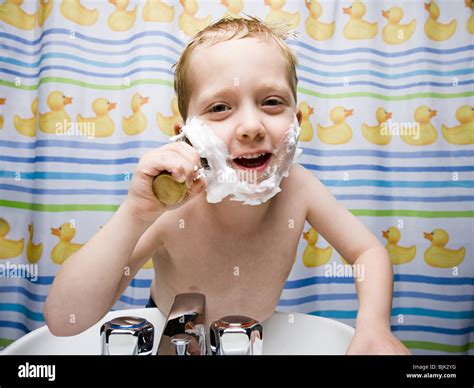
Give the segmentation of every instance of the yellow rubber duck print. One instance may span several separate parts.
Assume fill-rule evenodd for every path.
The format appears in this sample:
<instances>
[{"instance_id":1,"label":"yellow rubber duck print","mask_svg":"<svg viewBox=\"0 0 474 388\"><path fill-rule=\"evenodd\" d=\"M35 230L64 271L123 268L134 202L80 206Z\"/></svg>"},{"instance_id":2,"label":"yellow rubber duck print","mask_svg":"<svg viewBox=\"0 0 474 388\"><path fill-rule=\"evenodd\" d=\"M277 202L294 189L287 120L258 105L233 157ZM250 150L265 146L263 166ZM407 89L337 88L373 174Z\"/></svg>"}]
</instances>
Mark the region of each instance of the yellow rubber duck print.
<instances>
[{"instance_id":1,"label":"yellow rubber duck print","mask_svg":"<svg viewBox=\"0 0 474 388\"><path fill-rule=\"evenodd\" d=\"M346 122L347 118L353 115L353 109L346 109L340 106L337 106L330 111L329 117L334 125L326 127L317 124L318 134L319 139L324 143L329 144L335 145L342 144L349 142L352 138L352 129Z\"/></svg>"},{"instance_id":2,"label":"yellow rubber duck print","mask_svg":"<svg viewBox=\"0 0 474 388\"><path fill-rule=\"evenodd\" d=\"M451 144L461 145L474 144L474 106L464 105L457 109L456 114L456 118L460 123L460 125L448 127L443 124L441 128L443 136L446 141Z\"/></svg>"},{"instance_id":3,"label":"yellow rubber duck print","mask_svg":"<svg viewBox=\"0 0 474 388\"><path fill-rule=\"evenodd\" d=\"M467 23L467 31L472 34L474 34L474 0L465 0L465 6L471 9L471 15Z\"/></svg>"},{"instance_id":4,"label":"yellow rubber duck print","mask_svg":"<svg viewBox=\"0 0 474 388\"><path fill-rule=\"evenodd\" d=\"M283 24L292 30L296 29L300 21L300 13L296 12L292 13L281 10L285 6L286 0L265 0L265 5L272 7L269 13L265 19L265 22L269 24Z\"/></svg>"},{"instance_id":5,"label":"yellow rubber duck print","mask_svg":"<svg viewBox=\"0 0 474 388\"><path fill-rule=\"evenodd\" d=\"M308 105L308 103L304 101L304 102L300 103L299 108L301 112L301 122L300 127L301 131L299 140L304 142L308 142L312 140L313 136L313 128L309 118L314 112L314 108Z\"/></svg>"},{"instance_id":6,"label":"yellow rubber duck print","mask_svg":"<svg viewBox=\"0 0 474 388\"><path fill-rule=\"evenodd\" d=\"M34 233L34 228L33 223L32 223L28 225L29 239L27 244L26 253L27 258L30 263L35 263L39 261L42 255L43 249L43 245L42 243L36 244L33 243Z\"/></svg>"},{"instance_id":7,"label":"yellow rubber duck print","mask_svg":"<svg viewBox=\"0 0 474 388\"><path fill-rule=\"evenodd\" d=\"M142 132L146 129L147 125L147 119L145 115L141 110L142 105L148 103L148 97L142 97L139 93L135 93L132 98L131 105L132 111L132 115L128 117L123 117L122 121L122 125L124 132L128 135L136 135Z\"/></svg>"},{"instance_id":8,"label":"yellow rubber duck print","mask_svg":"<svg viewBox=\"0 0 474 388\"><path fill-rule=\"evenodd\" d=\"M397 244L401 238L401 235L399 229L395 227L391 227L386 231L382 231L383 237L387 239L386 248L389 254L392 264L395 265L405 264L411 262L414 258L416 254L416 246L405 247L397 245Z\"/></svg>"},{"instance_id":9,"label":"yellow rubber duck print","mask_svg":"<svg viewBox=\"0 0 474 388\"><path fill-rule=\"evenodd\" d=\"M359 1L355 1L348 8L343 8L343 12L351 17L344 27L343 32L344 38L352 40L371 39L375 37L377 33L378 27L378 23L373 21L373 23L363 20L363 18L366 13L366 7L363 3Z\"/></svg>"},{"instance_id":10,"label":"yellow rubber duck print","mask_svg":"<svg viewBox=\"0 0 474 388\"><path fill-rule=\"evenodd\" d=\"M39 0L38 20L38 24L41 28L42 27L45 21L49 16L51 13L54 4L54 0L50 0L46 2L44 1L46 0Z\"/></svg>"},{"instance_id":11,"label":"yellow rubber duck print","mask_svg":"<svg viewBox=\"0 0 474 388\"><path fill-rule=\"evenodd\" d=\"M392 113L386 111L383 107L379 107L376 111L376 119L378 124L374 126L370 126L364 122L362 125L362 132L364 137L370 142L374 144L381 145L385 145L389 144L393 136L389 133L385 123L392 118Z\"/></svg>"},{"instance_id":12,"label":"yellow rubber duck print","mask_svg":"<svg viewBox=\"0 0 474 388\"><path fill-rule=\"evenodd\" d=\"M227 16L237 18L241 17L240 13L244 10L243 0L221 0L221 4L227 7L226 17Z\"/></svg>"},{"instance_id":13,"label":"yellow rubber duck print","mask_svg":"<svg viewBox=\"0 0 474 388\"><path fill-rule=\"evenodd\" d=\"M22 252L24 247L24 239L16 240L11 240L6 238L6 236L10 231L10 226L8 222L4 219L0 217L0 259L6 259L15 257L19 256Z\"/></svg>"},{"instance_id":14,"label":"yellow rubber duck print","mask_svg":"<svg viewBox=\"0 0 474 388\"><path fill-rule=\"evenodd\" d=\"M2 129L4 124L4 120L3 115L0 115L0 129ZM6 101L6 99L4 98L0 98L0 106L3 105L5 105Z\"/></svg>"},{"instance_id":15,"label":"yellow rubber duck print","mask_svg":"<svg viewBox=\"0 0 474 388\"><path fill-rule=\"evenodd\" d=\"M402 24L400 23L404 15L404 10L400 7L392 7L387 11L383 10L381 15L389 21L384 27L382 31L382 36L384 41L389 44L398 44L403 43L410 39L414 32L416 28L416 19L411 20L408 24Z\"/></svg>"},{"instance_id":16,"label":"yellow rubber duck print","mask_svg":"<svg viewBox=\"0 0 474 388\"><path fill-rule=\"evenodd\" d=\"M108 18L108 24L111 30L121 32L126 31L130 29L134 26L136 20L137 10L138 6L136 4L132 11L126 11L129 4L129 0L108 0L111 4L115 5L116 9Z\"/></svg>"},{"instance_id":17,"label":"yellow rubber duck print","mask_svg":"<svg viewBox=\"0 0 474 388\"><path fill-rule=\"evenodd\" d=\"M158 112L156 117L158 126L163 133L168 136L175 136L174 128L175 124L180 122L182 119L179 110L178 105L178 101L176 97L173 97L171 106L172 114L171 116L165 116Z\"/></svg>"},{"instance_id":18,"label":"yellow rubber duck print","mask_svg":"<svg viewBox=\"0 0 474 388\"><path fill-rule=\"evenodd\" d=\"M93 101L92 105L92 109L96 115L95 117L91 117L85 118L78 114L77 115L77 122L80 123L92 125L94 137L107 137L112 135L115 129L115 125L114 122L109 115L110 111L116 108L116 103L109 102L106 98L98 98Z\"/></svg>"},{"instance_id":19,"label":"yellow rubber duck print","mask_svg":"<svg viewBox=\"0 0 474 388\"><path fill-rule=\"evenodd\" d=\"M213 16L209 15L204 18L200 19L194 16L198 11L198 5L196 0L179 0L184 9L182 14L179 17L179 22L180 30L185 34L192 37L196 33L204 28L211 23L212 17Z\"/></svg>"},{"instance_id":20,"label":"yellow rubber duck print","mask_svg":"<svg viewBox=\"0 0 474 388\"><path fill-rule=\"evenodd\" d=\"M463 247L456 250L448 249L444 247L449 242L449 235L444 229L435 229L433 232L429 233L424 232L424 238L428 239L431 243L431 245L424 253L424 259L427 264L433 267L442 268L451 268L461 264L465 256L465 248Z\"/></svg>"},{"instance_id":21,"label":"yellow rubber duck print","mask_svg":"<svg viewBox=\"0 0 474 388\"><path fill-rule=\"evenodd\" d=\"M7 0L2 4L0 6L0 20L10 25L23 30L31 30L35 28L36 13L30 14L22 10L21 7L24 1L22 0Z\"/></svg>"},{"instance_id":22,"label":"yellow rubber duck print","mask_svg":"<svg viewBox=\"0 0 474 388\"><path fill-rule=\"evenodd\" d=\"M23 119L19 115L14 115L13 122L14 120L14 125L17 131L21 134L25 136L32 137L36 136L37 119L38 109L38 98L36 97L33 101L31 105L31 111L33 115L32 117Z\"/></svg>"},{"instance_id":23,"label":"yellow rubber duck print","mask_svg":"<svg viewBox=\"0 0 474 388\"><path fill-rule=\"evenodd\" d=\"M319 266L325 264L330 260L332 253L333 249L330 245L325 248L319 248L315 246L319 236L316 230L311 227L308 232L303 232L303 238L308 242L308 246L305 249L303 253L303 264L307 267L314 267Z\"/></svg>"},{"instance_id":24,"label":"yellow rubber duck print","mask_svg":"<svg viewBox=\"0 0 474 388\"><path fill-rule=\"evenodd\" d=\"M428 145L432 144L436 141L438 136L435 127L431 123L431 119L436 116L437 112L438 111L430 109L428 106L421 106L415 110L414 117L415 120L419 129L419 133L413 133L409 134L403 133L400 135L402 140L408 144L413 145Z\"/></svg>"},{"instance_id":25,"label":"yellow rubber duck print","mask_svg":"<svg viewBox=\"0 0 474 388\"><path fill-rule=\"evenodd\" d=\"M175 6L165 4L162 0L147 0L142 12L142 17L144 21L159 22L170 22L173 20L175 12Z\"/></svg>"},{"instance_id":26,"label":"yellow rubber duck print","mask_svg":"<svg viewBox=\"0 0 474 388\"><path fill-rule=\"evenodd\" d=\"M65 106L72 103L72 97L66 97L61 91L54 91L48 94L47 104L51 111L43 114L40 113L39 123L39 127L42 132L53 134L62 131L67 131L71 124L71 118L65 110Z\"/></svg>"},{"instance_id":27,"label":"yellow rubber duck print","mask_svg":"<svg viewBox=\"0 0 474 388\"><path fill-rule=\"evenodd\" d=\"M330 39L333 35L335 30L335 22L333 21L329 23L323 22L319 20L323 12L322 6L315 0L305 0L305 4L310 12L310 14L306 20L305 26L307 32L310 37L318 41Z\"/></svg>"},{"instance_id":28,"label":"yellow rubber duck print","mask_svg":"<svg viewBox=\"0 0 474 388\"><path fill-rule=\"evenodd\" d=\"M99 14L98 8L89 9L80 4L80 0L63 0L60 7L60 11L63 16L67 19L73 22L83 26L89 26L93 25L97 22Z\"/></svg>"},{"instance_id":29,"label":"yellow rubber duck print","mask_svg":"<svg viewBox=\"0 0 474 388\"><path fill-rule=\"evenodd\" d=\"M437 4L432 0L428 3L424 3L425 9L429 12L429 16L425 24L424 29L425 32L428 37L429 38L436 41L443 41L448 39L452 37L456 30L457 24L456 18L452 20L446 24L441 23L437 21L440 15L440 10Z\"/></svg>"},{"instance_id":30,"label":"yellow rubber duck print","mask_svg":"<svg viewBox=\"0 0 474 388\"><path fill-rule=\"evenodd\" d=\"M51 228L51 234L59 238L59 242L54 246L51 252L51 257L52 261L56 264L62 264L73 254L81 248L84 244L72 243L71 241L74 237L76 233L76 228L72 227L70 223L64 223L58 228Z\"/></svg>"}]
</instances>

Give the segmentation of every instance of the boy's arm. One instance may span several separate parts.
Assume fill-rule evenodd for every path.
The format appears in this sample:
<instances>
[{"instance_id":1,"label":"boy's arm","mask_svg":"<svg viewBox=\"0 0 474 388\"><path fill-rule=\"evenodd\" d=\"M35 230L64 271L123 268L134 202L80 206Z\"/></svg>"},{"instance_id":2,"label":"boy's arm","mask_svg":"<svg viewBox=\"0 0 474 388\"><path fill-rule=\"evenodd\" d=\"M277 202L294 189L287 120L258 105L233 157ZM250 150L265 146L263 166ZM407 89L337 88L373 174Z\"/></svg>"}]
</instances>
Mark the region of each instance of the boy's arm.
<instances>
[{"instance_id":1,"label":"boy's arm","mask_svg":"<svg viewBox=\"0 0 474 388\"><path fill-rule=\"evenodd\" d=\"M126 200L106 225L89 240L83 247L70 257L61 267L49 291L44 310L45 319L49 329L54 335L65 336L78 334L93 325L107 313L141 266L153 253L151 246L137 245L141 237L149 227L148 223L138 220L133 214Z\"/></svg>"},{"instance_id":2,"label":"boy's arm","mask_svg":"<svg viewBox=\"0 0 474 388\"><path fill-rule=\"evenodd\" d=\"M303 168L299 168L305 183L305 201L307 205L307 220L315 230L327 240L349 264L356 265L361 270L357 273L364 276L355 281L359 302L359 306L356 324L356 333L353 343L357 342L356 346L352 344L348 352L372 352L405 353L409 351L390 334L390 323L393 283L393 274L391 262L387 251L372 233L361 222L339 203L325 186L308 171ZM363 342L369 338L379 342L371 345ZM381 333L378 338L375 332Z\"/></svg>"},{"instance_id":3,"label":"boy's arm","mask_svg":"<svg viewBox=\"0 0 474 388\"><path fill-rule=\"evenodd\" d=\"M138 272L149 259L155 256L163 244L160 238L162 222L158 219L146 230L139 240L132 253L128 265L118 286L112 303L108 310L110 310L129 285L131 280L135 277Z\"/></svg>"},{"instance_id":4,"label":"boy's arm","mask_svg":"<svg viewBox=\"0 0 474 388\"><path fill-rule=\"evenodd\" d=\"M168 208L157 199L152 188L154 178L164 171L170 172L173 178L180 182L186 182L187 194L183 201L173 207L182 206L200 194L206 187L205 181L197 176L200 163L200 157L198 151L184 142L174 142L148 152L141 157L130 184L127 197L108 223L62 265L51 287L45 305L44 314L48 327L53 334L62 336L78 334L94 324L105 315L143 263L153 254L153 241L146 243L147 236L137 248L137 244L144 233Z\"/></svg>"}]
</instances>

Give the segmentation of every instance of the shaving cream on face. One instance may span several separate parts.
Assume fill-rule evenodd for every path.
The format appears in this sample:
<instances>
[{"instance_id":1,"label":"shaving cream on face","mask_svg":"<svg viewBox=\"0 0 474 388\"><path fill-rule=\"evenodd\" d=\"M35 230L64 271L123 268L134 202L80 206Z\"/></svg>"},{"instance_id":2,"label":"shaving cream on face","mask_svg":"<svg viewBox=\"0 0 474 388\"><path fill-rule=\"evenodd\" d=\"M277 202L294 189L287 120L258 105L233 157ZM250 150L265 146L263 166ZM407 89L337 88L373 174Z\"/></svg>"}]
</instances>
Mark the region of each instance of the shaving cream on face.
<instances>
[{"instance_id":1,"label":"shaving cream on face","mask_svg":"<svg viewBox=\"0 0 474 388\"><path fill-rule=\"evenodd\" d=\"M194 117L188 119L180 134L171 138L172 141L181 140L186 136L202 158L206 158L210 169L200 169L200 175L207 181L207 202L212 203L218 203L229 195L231 200L240 201L249 205L259 205L269 200L281 191L280 186L281 180L286 177L291 166L302 155L302 150L297 147L300 130L297 119L295 114L294 120L281 140L274 149L269 164L264 172L256 179L249 181L242 179L242 171L237 171L231 167L231 161L226 144L202 121Z\"/></svg>"}]
</instances>

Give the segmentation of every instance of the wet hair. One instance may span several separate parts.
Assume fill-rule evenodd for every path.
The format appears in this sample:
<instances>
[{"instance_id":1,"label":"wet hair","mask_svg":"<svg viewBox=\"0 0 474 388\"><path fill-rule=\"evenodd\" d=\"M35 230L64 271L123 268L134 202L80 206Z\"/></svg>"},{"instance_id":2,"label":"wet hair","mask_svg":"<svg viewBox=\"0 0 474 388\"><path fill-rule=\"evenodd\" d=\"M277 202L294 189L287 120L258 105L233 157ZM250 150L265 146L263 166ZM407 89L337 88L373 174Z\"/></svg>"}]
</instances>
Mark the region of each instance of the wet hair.
<instances>
[{"instance_id":1,"label":"wet hair","mask_svg":"<svg viewBox=\"0 0 474 388\"><path fill-rule=\"evenodd\" d=\"M298 80L296 72L296 67L298 62L296 56L286 42L287 39L295 36L294 31L290 30L285 26L281 25L270 25L263 22L255 17L247 16L244 18L238 18L227 16L211 24L197 33L188 43L177 62L173 67L175 68L174 83L174 89L178 99L178 105L180 113L185 122L187 118L189 101L190 101L192 87L189 66L191 55L196 48L205 44L213 44L226 41L233 39L240 39L248 37L257 37L271 40L275 42L281 51L285 61L287 70L287 77L296 103L297 100L297 84Z\"/></svg>"}]
</instances>

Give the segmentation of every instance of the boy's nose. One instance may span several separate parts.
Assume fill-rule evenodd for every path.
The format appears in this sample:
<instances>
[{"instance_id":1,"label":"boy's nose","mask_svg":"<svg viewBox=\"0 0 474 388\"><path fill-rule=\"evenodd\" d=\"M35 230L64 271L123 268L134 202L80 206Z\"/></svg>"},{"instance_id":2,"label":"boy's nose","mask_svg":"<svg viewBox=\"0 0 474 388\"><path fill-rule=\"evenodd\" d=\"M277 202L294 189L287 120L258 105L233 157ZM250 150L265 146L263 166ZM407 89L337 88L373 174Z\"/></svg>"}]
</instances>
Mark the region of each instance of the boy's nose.
<instances>
[{"instance_id":1,"label":"boy's nose","mask_svg":"<svg viewBox=\"0 0 474 388\"><path fill-rule=\"evenodd\" d=\"M266 136L266 132L262 124L258 118L246 117L241 123L236 132L236 136L239 141L246 142L251 142L255 140L261 140Z\"/></svg>"}]
</instances>

